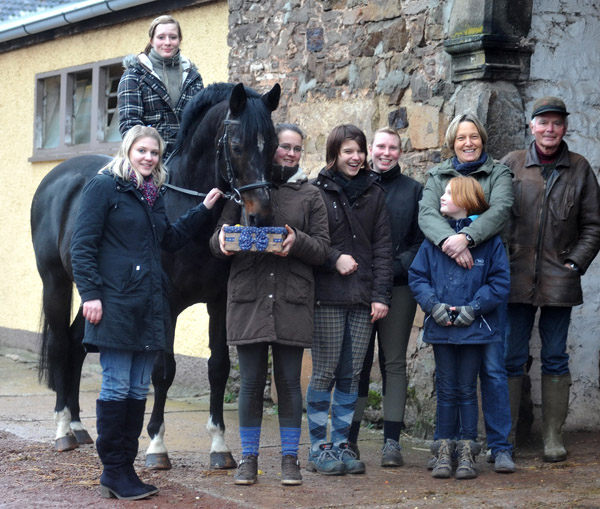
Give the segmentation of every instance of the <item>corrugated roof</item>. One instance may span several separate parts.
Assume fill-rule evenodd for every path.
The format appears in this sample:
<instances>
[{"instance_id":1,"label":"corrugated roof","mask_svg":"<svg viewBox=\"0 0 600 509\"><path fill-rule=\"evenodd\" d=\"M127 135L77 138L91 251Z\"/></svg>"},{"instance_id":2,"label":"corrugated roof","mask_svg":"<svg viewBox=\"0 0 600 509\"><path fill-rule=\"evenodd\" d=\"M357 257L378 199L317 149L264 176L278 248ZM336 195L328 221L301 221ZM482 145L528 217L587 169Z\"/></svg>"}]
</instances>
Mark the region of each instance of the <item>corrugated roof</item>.
<instances>
[{"instance_id":1,"label":"corrugated roof","mask_svg":"<svg viewBox=\"0 0 600 509\"><path fill-rule=\"evenodd\" d=\"M0 22L13 21L33 15L42 13L58 7L79 3L81 0L76 1L72 0L0 0Z\"/></svg>"}]
</instances>

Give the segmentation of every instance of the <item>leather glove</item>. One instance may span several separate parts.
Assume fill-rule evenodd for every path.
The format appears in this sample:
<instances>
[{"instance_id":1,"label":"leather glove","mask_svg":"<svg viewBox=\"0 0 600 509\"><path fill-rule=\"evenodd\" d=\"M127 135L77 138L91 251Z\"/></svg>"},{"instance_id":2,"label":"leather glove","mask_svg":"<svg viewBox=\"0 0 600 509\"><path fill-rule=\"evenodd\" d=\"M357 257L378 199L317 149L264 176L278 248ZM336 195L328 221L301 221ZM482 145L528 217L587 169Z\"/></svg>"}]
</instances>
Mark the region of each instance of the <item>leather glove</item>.
<instances>
[{"instance_id":1,"label":"leather glove","mask_svg":"<svg viewBox=\"0 0 600 509\"><path fill-rule=\"evenodd\" d=\"M453 322L455 326L462 327L466 327L470 326L473 322L475 318L474 311L472 307L467 305L468 306L458 306L454 309L457 315Z\"/></svg>"},{"instance_id":2,"label":"leather glove","mask_svg":"<svg viewBox=\"0 0 600 509\"><path fill-rule=\"evenodd\" d=\"M438 303L433 306L431 313L431 315L437 324L444 327L451 325L451 317L449 313L449 305L444 303Z\"/></svg>"}]
</instances>

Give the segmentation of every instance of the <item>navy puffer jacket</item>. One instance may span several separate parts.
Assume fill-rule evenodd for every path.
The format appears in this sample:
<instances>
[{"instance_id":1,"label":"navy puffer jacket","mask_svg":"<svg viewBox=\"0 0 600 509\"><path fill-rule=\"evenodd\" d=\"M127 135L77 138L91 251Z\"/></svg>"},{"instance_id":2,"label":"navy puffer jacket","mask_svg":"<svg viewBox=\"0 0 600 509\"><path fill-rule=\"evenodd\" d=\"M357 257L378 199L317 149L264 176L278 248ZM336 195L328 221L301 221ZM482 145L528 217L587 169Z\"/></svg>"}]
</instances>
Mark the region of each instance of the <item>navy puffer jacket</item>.
<instances>
[{"instance_id":1,"label":"navy puffer jacket","mask_svg":"<svg viewBox=\"0 0 600 509\"><path fill-rule=\"evenodd\" d=\"M510 288L509 267L506 252L499 235L495 236L471 249L474 265L470 270L463 268L428 240L423 242L409 270L409 285L416 300L426 314L423 341L430 343L470 344L482 344L502 341L500 332L503 328L499 322L498 306L506 304ZM431 316L432 307L438 303L444 303L453 306L470 305L474 310L476 318L469 327L451 326L447 327L439 326ZM450 224L455 231L459 231L470 224L471 218L456 221L450 220Z\"/></svg>"}]
</instances>

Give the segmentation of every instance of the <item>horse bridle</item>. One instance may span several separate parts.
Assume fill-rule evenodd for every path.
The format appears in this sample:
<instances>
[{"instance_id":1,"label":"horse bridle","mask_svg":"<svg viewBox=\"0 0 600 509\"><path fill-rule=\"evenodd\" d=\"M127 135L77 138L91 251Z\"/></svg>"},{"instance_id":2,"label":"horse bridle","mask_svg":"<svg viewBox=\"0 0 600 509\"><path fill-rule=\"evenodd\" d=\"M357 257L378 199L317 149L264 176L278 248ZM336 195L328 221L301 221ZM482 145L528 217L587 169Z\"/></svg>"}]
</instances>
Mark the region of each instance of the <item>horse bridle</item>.
<instances>
[{"instance_id":1,"label":"horse bridle","mask_svg":"<svg viewBox=\"0 0 600 509\"><path fill-rule=\"evenodd\" d=\"M241 126L240 120L233 120L229 118L229 111L223 123L224 127L223 134L219 139L217 145L217 151L215 161L217 175L229 185L231 192L224 193L225 198L233 201L242 207L243 203L241 193L255 189L266 188L271 188L271 183L265 180L259 181L239 187L235 186L235 177L232 164L230 148L228 142L229 136L228 127L232 125ZM163 185L166 187L182 193L200 197L206 197L207 193L202 193L192 190L179 187L167 182ZM220 157L222 151L225 159L225 175L220 170Z\"/></svg>"},{"instance_id":2,"label":"horse bridle","mask_svg":"<svg viewBox=\"0 0 600 509\"><path fill-rule=\"evenodd\" d=\"M216 161L216 170L218 175L227 182L231 190L231 195L229 198L239 205L243 204L241 193L262 188L271 188L271 183L265 180L258 181L253 183L237 187L235 183L235 176L233 171L231 155L229 143L229 137L228 128L233 125L237 126L241 125L241 121L229 119L229 112L224 122L224 127L223 134L220 138L217 145ZM225 159L225 176L220 171L220 167L219 163L221 151Z\"/></svg>"}]
</instances>

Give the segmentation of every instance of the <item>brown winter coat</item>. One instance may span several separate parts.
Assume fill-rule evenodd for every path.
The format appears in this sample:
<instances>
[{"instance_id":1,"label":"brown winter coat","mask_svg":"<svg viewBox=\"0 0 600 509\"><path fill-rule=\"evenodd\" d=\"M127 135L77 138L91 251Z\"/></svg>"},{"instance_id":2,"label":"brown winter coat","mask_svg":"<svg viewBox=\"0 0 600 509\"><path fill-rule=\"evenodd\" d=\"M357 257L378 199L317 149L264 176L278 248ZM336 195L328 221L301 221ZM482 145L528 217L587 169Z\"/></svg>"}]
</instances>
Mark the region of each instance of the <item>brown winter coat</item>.
<instances>
[{"instance_id":1,"label":"brown winter coat","mask_svg":"<svg viewBox=\"0 0 600 509\"><path fill-rule=\"evenodd\" d=\"M228 283L227 320L227 337L229 345L239 345L266 342L309 348L312 344L314 305L314 288L313 265L321 265L325 261L329 240L327 214L320 192L305 179L298 182L284 184L279 187L273 186L271 195L274 218L273 226L288 225L295 230L296 238L288 257L281 257L270 253L239 252L232 256L232 265ZM233 225L239 222L240 208L232 202L228 202L224 209L216 230L211 240L211 249L216 256L224 256L219 249L218 235L223 224Z\"/></svg>"},{"instance_id":2,"label":"brown winter coat","mask_svg":"<svg viewBox=\"0 0 600 509\"><path fill-rule=\"evenodd\" d=\"M528 150L511 152L501 162L513 170L514 203L508 228L511 281L510 303L522 303L537 306L575 306L583 302L580 278L592 262L600 247L600 190L595 176L589 164L583 156L569 151L564 141L554 172L545 182L533 141ZM576 263L579 271L563 266L567 260Z\"/></svg>"}]
</instances>

